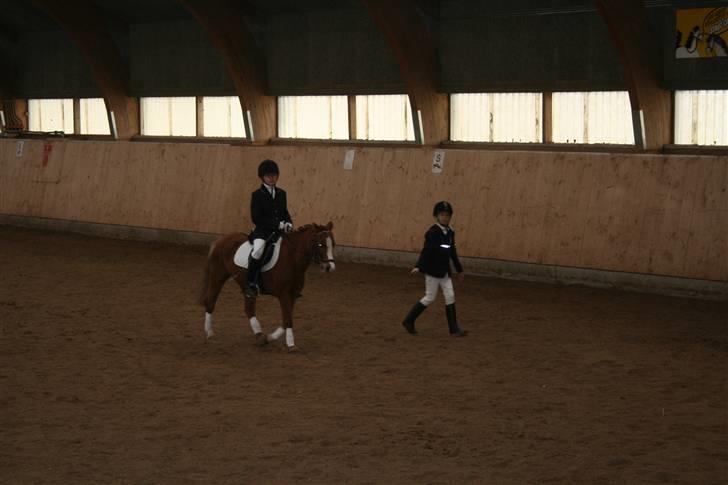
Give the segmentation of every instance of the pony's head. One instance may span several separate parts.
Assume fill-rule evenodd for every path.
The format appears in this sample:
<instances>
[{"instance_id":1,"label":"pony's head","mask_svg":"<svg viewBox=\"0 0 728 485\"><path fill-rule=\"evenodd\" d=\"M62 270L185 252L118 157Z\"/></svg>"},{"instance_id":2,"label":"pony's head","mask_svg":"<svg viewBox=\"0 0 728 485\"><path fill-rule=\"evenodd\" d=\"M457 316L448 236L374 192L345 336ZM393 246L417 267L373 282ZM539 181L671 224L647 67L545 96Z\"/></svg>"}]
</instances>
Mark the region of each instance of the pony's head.
<instances>
[{"instance_id":1,"label":"pony's head","mask_svg":"<svg viewBox=\"0 0 728 485\"><path fill-rule=\"evenodd\" d=\"M332 230L334 224L330 222L324 226L313 224L314 231L312 253L313 251L313 261L320 266L322 271L329 272L335 270L335 261L334 257L335 241Z\"/></svg>"},{"instance_id":2,"label":"pony's head","mask_svg":"<svg viewBox=\"0 0 728 485\"><path fill-rule=\"evenodd\" d=\"M307 254L315 263L320 265L322 271L329 272L335 270L335 263L334 256L335 242L333 234L333 223L329 222L327 225L309 224L300 227L293 233L294 237L297 235L304 237L304 248Z\"/></svg>"}]
</instances>

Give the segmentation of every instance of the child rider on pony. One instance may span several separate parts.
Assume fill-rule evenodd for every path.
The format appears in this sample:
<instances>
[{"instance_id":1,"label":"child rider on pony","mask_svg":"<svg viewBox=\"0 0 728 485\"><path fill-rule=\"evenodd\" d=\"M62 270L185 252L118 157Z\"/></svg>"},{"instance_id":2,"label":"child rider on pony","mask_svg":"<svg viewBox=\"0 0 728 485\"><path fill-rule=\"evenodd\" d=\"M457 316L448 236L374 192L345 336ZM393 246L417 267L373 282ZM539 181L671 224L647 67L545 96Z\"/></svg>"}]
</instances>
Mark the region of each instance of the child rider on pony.
<instances>
[{"instance_id":1,"label":"child rider on pony","mask_svg":"<svg viewBox=\"0 0 728 485\"><path fill-rule=\"evenodd\" d=\"M258 284L260 271L262 263L261 259L265 251L266 244L277 240L281 232L291 232L293 228L292 220L287 208L286 192L276 186L280 174L278 166L273 160L267 159L260 163L258 170L258 176L262 181L262 186L251 194L251 218L255 226L254 230L250 233L249 239L253 247L250 257L248 268L245 296L252 299L257 296L259 291Z\"/></svg>"}]
</instances>

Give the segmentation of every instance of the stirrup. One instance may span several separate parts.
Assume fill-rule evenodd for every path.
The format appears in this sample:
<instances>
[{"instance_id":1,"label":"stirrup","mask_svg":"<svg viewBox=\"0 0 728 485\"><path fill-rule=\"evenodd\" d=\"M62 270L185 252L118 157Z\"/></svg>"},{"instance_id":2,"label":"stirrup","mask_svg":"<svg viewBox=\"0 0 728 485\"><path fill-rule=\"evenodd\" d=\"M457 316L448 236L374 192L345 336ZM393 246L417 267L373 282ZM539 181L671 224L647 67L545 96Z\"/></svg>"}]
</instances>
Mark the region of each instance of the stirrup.
<instances>
[{"instance_id":1,"label":"stirrup","mask_svg":"<svg viewBox=\"0 0 728 485\"><path fill-rule=\"evenodd\" d=\"M259 292L257 285L253 284L246 284L244 293L246 298L254 298L258 296Z\"/></svg>"}]
</instances>

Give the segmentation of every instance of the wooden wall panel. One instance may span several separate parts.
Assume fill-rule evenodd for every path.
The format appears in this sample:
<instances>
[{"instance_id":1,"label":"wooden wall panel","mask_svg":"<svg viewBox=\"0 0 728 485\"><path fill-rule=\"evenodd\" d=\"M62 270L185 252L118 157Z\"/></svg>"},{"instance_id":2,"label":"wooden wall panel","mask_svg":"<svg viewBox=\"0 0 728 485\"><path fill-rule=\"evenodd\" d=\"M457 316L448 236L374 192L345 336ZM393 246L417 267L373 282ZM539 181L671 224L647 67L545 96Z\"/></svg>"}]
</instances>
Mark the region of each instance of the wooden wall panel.
<instances>
[{"instance_id":1,"label":"wooden wall panel","mask_svg":"<svg viewBox=\"0 0 728 485\"><path fill-rule=\"evenodd\" d=\"M352 171L342 168L347 147L233 146L218 144L191 144L76 141L54 140L47 162L43 163L44 141L26 139L22 158L15 157L16 140L0 140L0 213L177 230L222 233L249 230L249 194L258 187L257 166L263 158L273 158L282 167L281 186L289 192L289 207L296 224L334 222L339 245L418 252L436 200L448 199L454 206L459 250L463 256L728 281L728 157L633 154L600 154L447 150L443 174L431 174L432 149L357 147Z\"/></svg>"}]
</instances>

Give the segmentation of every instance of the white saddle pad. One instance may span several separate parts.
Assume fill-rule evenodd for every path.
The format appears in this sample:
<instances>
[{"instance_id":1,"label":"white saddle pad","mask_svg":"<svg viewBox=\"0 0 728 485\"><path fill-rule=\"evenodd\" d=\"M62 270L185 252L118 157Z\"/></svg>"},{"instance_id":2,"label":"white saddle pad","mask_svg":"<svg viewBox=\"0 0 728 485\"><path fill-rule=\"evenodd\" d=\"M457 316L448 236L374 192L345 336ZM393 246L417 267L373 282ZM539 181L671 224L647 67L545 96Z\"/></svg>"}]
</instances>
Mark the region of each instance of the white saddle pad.
<instances>
[{"instance_id":1,"label":"white saddle pad","mask_svg":"<svg viewBox=\"0 0 728 485\"><path fill-rule=\"evenodd\" d=\"M252 248L252 244L248 241L247 241L239 247L234 256L234 263L238 266L247 269L249 258ZM270 261L262 267L262 272L266 272L274 267L279 257L280 249L283 238L281 236L274 245L273 255Z\"/></svg>"}]
</instances>

